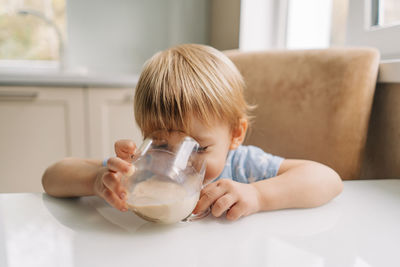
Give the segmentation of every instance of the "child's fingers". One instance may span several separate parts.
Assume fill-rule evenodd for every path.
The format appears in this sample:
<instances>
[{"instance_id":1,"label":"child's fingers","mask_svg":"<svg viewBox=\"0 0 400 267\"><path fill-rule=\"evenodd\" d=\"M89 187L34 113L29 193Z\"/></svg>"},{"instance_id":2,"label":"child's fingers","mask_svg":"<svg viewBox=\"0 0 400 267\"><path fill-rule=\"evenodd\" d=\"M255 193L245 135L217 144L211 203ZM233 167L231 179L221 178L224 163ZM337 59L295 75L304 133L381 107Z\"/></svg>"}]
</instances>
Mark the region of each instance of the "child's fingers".
<instances>
[{"instance_id":1,"label":"child's fingers","mask_svg":"<svg viewBox=\"0 0 400 267\"><path fill-rule=\"evenodd\" d=\"M121 200L117 195L106 187L103 188L105 189L101 192L101 196L111 205L115 208L122 211L127 211L125 201Z\"/></svg>"},{"instance_id":2,"label":"child's fingers","mask_svg":"<svg viewBox=\"0 0 400 267\"><path fill-rule=\"evenodd\" d=\"M120 172L124 174L129 174L132 170L132 165L129 163L119 158L115 157L108 159L107 163L107 167L110 171L115 172Z\"/></svg>"},{"instance_id":3,"label":"child's fingers","mask_svg":"<svg viewBox=\"0 0 400 267\"><path fill-rule=\"evenodd\" d=\"M132 160L132 156L133 156L136 149L136 145L132 140L128 140L124 139L125 140L118 140L114 145L116 156L126 161L131 162Z\"/></svg>"},{"instance_id":4,"label":"child's fingers","mask_svg":"<svg viewBox=\"0 0 400 267\"><path fill-rule=\"evenodd\" d=\"M217 217L221 216L224 212L228 210L235 204L237 200L234 196L234 195L228 193L224 195L217 200L215 202L212 207L212 214L216 217Z\"/></svg>"},{"instance_id":5,"label":"child's fingers","mask_svg":"<svg viewBox=\"0 0 400 267\"><path fill-rule=\"evenodd\" d=\"M232 206L228 211L226 215L226 218L229 220L233 221L238 219L243 216L245 212L245 208L243 202L238 202Z\"/></svg>"},{"instance_id":6,"label":"child's fingers","mask_svg":"<svg viewBox=\"0 0 400 267\"><path fill-rule=\"evenodd\" d=\"M108 189L116 194L121 200L125 200L126 192L125 190L121 184L121 180L122 174L117 172L118 173L113 173L109 172L105 174L103 178L103 182L104 186L108 188Z\"/></svg>"},{"instance_id":7,"label":"child's fingers","mask_svg":"<svg viewBox=\"0 0 400 267\"><path fill-rule=\"evenodd\" d=\"M95 181L94 186L94 191L96 195L106 200L109 204L118 209L122 211L127 211L126 196L122 199L105 185L104 180L108 179L115 174L111 172L107 171L106 172L99 174L102 176L98 176Z\"/></svg>"},{"instance_id":8,"label":"child's fingers","mask_svg":"<svg viewBox=\"0 0 400 267\"><path fill-rule=\"evenodd\" d=\"M218 199L226 193L226 188L219 186L215 184L210 184L202 190L200 199L199 200L196 207L193 212L194 214L203 212L204 211L209 207Z\"/></svg>"}]
</instances>

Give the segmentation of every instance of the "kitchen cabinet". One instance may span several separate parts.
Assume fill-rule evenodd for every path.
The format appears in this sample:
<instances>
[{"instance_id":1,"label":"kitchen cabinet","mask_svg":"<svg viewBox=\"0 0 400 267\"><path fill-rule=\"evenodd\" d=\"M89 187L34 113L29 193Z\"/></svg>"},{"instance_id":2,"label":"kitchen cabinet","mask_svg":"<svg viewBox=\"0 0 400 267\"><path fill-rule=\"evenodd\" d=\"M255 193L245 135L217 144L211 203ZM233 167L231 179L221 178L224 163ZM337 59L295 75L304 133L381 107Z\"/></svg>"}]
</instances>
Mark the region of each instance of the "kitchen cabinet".
<instances>
[{"instance_id":1,"label":"kitchen cabinet","mask_svg":"<svg viewBox=\"0 0 400 267\"><path fill-rule=\"evenodd\" d=\"M81 157L85 156L84 111L84 100L83 89L77 88L4 87L0 87L0 163L2 175L0 182L0 192L42 192L41 177L45 168L52 163L65 157L72 156Z\"/></svg>"},{"instance_id":2,"label":"kitchen cabinet","mask_svg":"<svg viewBox=\"0 0 400 267\"><path fill-rule=\"evenodd\" d=\"M133 110L133 88L95 88L13 87L1 86L0 91L0 165L3 176L0 180L0 193L9 192L43 192L41 181L42 174L49 165L66 157L85 157L101 159L115 155L113 146L117 139L132 139L139 145L141 141L141 134L134 121Z\"/></svg>"},{"instance_id":3,"label":"kitchen cabinet","mask_svg":"<svg viewBox=\"0 0 400 267\"><path fill-rule=\"evenodd\" d=\"M89 151L88 156L92 158L101 158L101 159L115 155L114 148L115 141L121 139L131 139L138 145L140 145L142 139L140 131L135 122L133 108L133 89L129 88L116 88L112 89L108 88L89 88L87 91L89 121L88 128L88 137Z\"/></svg>"}]
</instances>

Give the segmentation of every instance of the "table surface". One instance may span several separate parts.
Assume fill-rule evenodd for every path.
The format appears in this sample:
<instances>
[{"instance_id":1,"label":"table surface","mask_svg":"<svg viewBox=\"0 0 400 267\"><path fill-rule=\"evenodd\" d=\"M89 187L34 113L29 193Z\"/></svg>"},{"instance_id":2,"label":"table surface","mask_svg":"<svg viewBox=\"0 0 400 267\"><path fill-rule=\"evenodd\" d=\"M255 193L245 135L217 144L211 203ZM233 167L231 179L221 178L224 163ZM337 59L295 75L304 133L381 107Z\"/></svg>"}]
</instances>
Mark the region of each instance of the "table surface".
<instances>
[{"instance_id":1,"label":"table surface","mask_svg":"<svg viewBox=\"0 0 400 267\"><path fill-rule=\"evenodd\" d=\"M200 221L170 225L160 225L146 222L130 212L122 213L108 206L103 200L93 197L66 199L56 199L44 194L23 193L13 194L0 194L0 266L69 266L226 266L338 266L345 267L400 266L400 180L387 180L346 181L343 193L324 206L308 209L292 209L269 212L263 212L246 217L232 223L223 218L215 218L211 215Z\"/></svg>"}]
</instances>

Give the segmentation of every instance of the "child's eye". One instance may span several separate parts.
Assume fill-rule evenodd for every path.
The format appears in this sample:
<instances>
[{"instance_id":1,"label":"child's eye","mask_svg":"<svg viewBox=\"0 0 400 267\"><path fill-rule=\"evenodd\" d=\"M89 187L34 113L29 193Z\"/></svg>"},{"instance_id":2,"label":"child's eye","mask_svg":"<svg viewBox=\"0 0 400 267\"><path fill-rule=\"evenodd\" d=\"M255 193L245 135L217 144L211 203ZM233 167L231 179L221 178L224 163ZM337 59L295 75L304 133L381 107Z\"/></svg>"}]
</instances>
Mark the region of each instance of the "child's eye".
<instances>
[{"instance_id":1,"label":"child's eye","mask_svg":"<svg viewBox=\"0 0 400 267\"><path fill-rule=\"evenodd\" d=\"M198 152L206 152L207 148L209 147L207 146L203 147L199 147L198 149Z\"/></svg>"},{"instance_id":2,"label":"child's eye","mask_svg":"<svg viewBox=\"0 0 400 267\"><path fill-rule=\"evenodd\" d=\"M160 144L155 144L152 146L156 149L168 149L168 144L166 143L162 143Z\"/></svg>"}]
</instances>

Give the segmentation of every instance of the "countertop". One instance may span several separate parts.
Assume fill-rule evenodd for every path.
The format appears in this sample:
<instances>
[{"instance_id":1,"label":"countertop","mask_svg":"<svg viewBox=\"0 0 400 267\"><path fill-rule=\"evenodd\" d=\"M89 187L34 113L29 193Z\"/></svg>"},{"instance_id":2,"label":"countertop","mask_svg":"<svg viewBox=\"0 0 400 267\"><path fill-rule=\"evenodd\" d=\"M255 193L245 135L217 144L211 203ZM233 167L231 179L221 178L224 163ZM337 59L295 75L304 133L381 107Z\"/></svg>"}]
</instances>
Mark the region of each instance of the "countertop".
<instances>
[{"instance_id":1,"label":"countertop","mask_svg":"<svg viewBox=\"0 0 400 267\"><path fill-rule=\"evenodd\" d=\"M119 74L103 73L89 72L84 70L70 71L46 70L11 70L7 71L0 67L0 86L43 86L66 87L131 87L129 88L135 87L139 77L139 74Z\"/></svg>"},{"instance_id":2,"label":"countertop","mask_svg":"<svg viewBox=\"0 0 400 267\"><path fill-rule=\"evenodd\" d=\"M345 266L363 267L400 266L400 180L389 180L344 181L344 192L327 204L317 208L305 209L292 209L258 213L241 219L235 222L230 222L223 218L215 218L211 215L204 219L195 222L161 225L146 222L130 212L122 213L110 207L102 200L96 197L57 199L41 193L26 193L0 194L0 266L129 266L316 266Z\"/></svg>"}]
</instances>

